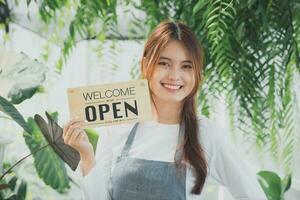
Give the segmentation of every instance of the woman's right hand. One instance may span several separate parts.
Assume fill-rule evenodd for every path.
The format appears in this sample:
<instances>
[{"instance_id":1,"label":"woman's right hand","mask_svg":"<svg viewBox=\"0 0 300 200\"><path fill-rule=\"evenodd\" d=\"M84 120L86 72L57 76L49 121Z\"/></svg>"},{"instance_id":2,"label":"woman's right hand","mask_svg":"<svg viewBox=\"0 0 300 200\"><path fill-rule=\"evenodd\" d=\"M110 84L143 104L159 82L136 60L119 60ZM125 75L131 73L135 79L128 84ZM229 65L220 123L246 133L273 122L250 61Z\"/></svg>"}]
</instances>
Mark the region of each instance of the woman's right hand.
<instances>
[{"instance_id":1,"label":"woman's right hand","mask_svg":"<svg viewBox=\"0 0 300 200\"><path fill-rule=\"evenodd\" d=\"M70 121L64 126L63 133L63 138L65 143L73 148L78 151L81 157L81 159L90 159L94 157L93 147L91 143L89 141L88 137L86 133L83 129L84 121L78 119L74 119Z\"/></svg>"}]
</instances>

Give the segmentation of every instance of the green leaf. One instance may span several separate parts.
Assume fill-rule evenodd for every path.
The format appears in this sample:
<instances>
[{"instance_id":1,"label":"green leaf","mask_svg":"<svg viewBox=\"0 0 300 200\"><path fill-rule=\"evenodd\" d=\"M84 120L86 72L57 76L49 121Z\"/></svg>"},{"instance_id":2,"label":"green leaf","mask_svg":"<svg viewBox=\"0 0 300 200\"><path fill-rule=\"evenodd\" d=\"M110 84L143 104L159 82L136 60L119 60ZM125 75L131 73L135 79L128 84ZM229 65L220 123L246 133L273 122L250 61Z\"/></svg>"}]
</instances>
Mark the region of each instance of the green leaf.
<instances>
[{"instance_id":1,"label":"green leaf","mask_svg":"<svg viewBox=\"0 0 300 200\"><path fill-rule=\"evenodd\" d=\"M17 177L16 176L12 177L9 181L8 184L11 190L14 191L16 185L17 179Z\"/></svg>"},{"instance_id":2,"label":"green leaf","mask_svg":"<svg viewBox=\"0 0 300 200\"><path fill-rule=\"evenodd\" d=\"M25 200L26 195L27 191L27 183L23 180L22 180L17 191L18 200Z\"/></svg>"},{"instance_id":3,"label":"green leaf","mask_svg":"<svg viewBox=\"0 0 300 200\"><path fill-rule=\"evenodd\" d=\"M291 185L292 181L292 176L290 175L286 176L282 181L282 189L284 192L288 191Z\"/></svg>"},{"instance_id":4,"label":"green leaf","mask_svg":"<svg viewBox=\"0 0 300 200\"><path fill-rule=\"evenodd\" d=\"M86 133L91 144L92 144L94 152L96 152L96 150L98 139L99 137L97 132L93 129L87 128L88 129L84 129L84 130Z\"/></svg>"},{"instance_id":5,"label":"green leaf","mask_svg":"<svg viewBox=\"0 0 300 200\"><path fill-rule=\"evenodd\" d=\"M209 1L205 0L198 0L198 1L194 7L193 10L193 15L194 15L204 7L208 4Z\"/></svg>"},{"instance_id":6,"label":"green leaf","mask_svg":"<svg viewBox=\"0 0 300 200\"><path fill-rule=\"evenodd\" d=\"M58 72L61 73L63 66L63 59L64 58L60 57L57 62L55 66Z\"/></svg>"},{"instance_id":7,"label":"green leaf","mask_svg":"<svg viewBox=\"0 0 300 200\"><path fill-rule=\"evenodd\" d=\"M1 111L8 115L17 123L28 133L30 134L32 130L31 129L27 124L23 117L19 112L14 106L14 105L9 102L4 98L1 95L0 98L0 111Z\"/></svg>"},{"instance_id":8,"label":"green leaf","mask_svg":"<svg viewBox=\"0 0 300 200\"><path fill-rule=\"evenodd\" d=\"M12 88L8 95L8 98L12 99L11 100L10 102L14 104L18 104L22 102L27 99L31 98L39 89L40 86L34 86L36 87L31 87L23 89L16 87Z\"/></svg>"},{"instance_id":9,"label":"green leaf","mask_svg":"<svg viewBox=\"0 0 300 200\"><path fill-rule=\"evenodd\" d=\"M70 188L69 181L65 166L63 162L56 154L51 148L44 148L33 155L34 159L34 164L36 169L39 176L45 183L45 184L50 186L54 189L61 193L65 192ZM24 134L25 141L31 152L33 152L42 147L48 144L34 120L34 119L30 117L27 122L29 127L33 130L31 135Z\"/></svg>"},{"instance_id":10,"label":"green leaf","mask_svg":"<svg viewBox=\"0 0 300 200\"><path fill-rule=\"evenodd\" d=\"M4 200L18 200L18 196L15 194L12 194L7 198Z\"/></svg>"},{"instance_id":11,"label":"green leaf","mask_svg":"<svg viewBox=\"0 0 300 200\"><path fill-rule=\"evenodd\" d=\"M102 32L98 34L97 38L100 42L104 42L106 38L106 37L105 33Z\"/></svg>"},{"instance_id":12,"label":"green leaf","mask_svg":"<svg viewBox=\"0 0 300 200\"><path fill-rule=\"evenodd\" d=\"M280 200L282 199L281 180L279 176L275 173L270 171L260 171L258 174L258 180L260 184L268 199L269 200Z\"/></svg>"}]
</instances>

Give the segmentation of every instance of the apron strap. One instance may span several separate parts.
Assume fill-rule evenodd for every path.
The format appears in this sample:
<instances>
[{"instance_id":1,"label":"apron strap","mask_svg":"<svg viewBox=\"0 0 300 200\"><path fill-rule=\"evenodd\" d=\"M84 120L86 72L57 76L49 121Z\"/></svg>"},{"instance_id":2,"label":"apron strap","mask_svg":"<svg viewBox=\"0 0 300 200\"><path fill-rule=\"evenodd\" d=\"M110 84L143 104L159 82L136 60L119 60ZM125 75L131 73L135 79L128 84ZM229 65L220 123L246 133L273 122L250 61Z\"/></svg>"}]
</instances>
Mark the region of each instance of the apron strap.
<instances>
[{"instance_id":1,"label":"apron strap","mask_svg":"<svg viewBox=\"0 0 300 200\"><path fill-rule=\"evenodd\" d=\"M178 141L176 151L174 157L175 163L177 166L181 165L181 163L183 156L183 145L185 132L185 128L183 123L181 123L180 126L178 136Z\"/></svg>"},{"instance_id":2,"label":"apron strap","mask_svg":"<svg viewBox=\"0 0 300 200\"><path fill-rule=\"evenodd\" d=\"M121 157L129 156L128 155L128 154L134 140L135 134L136 136L136 132L138 125L138 123L135 123L132 129L131 130L131 131L123 148L121 153Z\"/></svg>"}]
</instances>

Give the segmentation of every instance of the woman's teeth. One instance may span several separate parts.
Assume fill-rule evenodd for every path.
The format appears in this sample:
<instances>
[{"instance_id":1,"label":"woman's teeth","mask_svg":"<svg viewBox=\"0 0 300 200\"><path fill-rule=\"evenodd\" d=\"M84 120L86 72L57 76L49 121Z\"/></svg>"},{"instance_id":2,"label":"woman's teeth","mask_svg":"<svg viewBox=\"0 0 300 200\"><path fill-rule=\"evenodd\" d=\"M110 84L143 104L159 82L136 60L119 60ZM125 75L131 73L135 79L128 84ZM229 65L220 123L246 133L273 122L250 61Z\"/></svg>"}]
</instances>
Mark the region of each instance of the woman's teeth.
<instances>
[{"instance_id":1,"label":"woman's teeth","mask_svg":"<svg viewBox=\"0 0 300 200\"><path fill-rule=\"evenodd\" d=\"M176 90L181 88L183 86L177 85L163 84L162 83L163 86L169 89L171 89Z\"/></svg>"}]
</instances>

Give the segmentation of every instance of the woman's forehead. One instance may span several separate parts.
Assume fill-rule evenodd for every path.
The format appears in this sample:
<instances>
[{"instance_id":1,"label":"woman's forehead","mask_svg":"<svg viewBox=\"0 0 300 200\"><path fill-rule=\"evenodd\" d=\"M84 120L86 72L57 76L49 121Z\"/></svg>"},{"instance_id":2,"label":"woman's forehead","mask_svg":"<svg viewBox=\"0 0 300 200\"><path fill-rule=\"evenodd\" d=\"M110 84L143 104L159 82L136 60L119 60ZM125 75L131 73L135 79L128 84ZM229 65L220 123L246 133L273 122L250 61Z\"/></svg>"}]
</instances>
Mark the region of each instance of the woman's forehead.
<instances>
[{"instance_id":1,"label":"woman's forehead","mask_svg":"<svg viewBox=\"0 0 300 200\"><path fill-rule=\"evenodd\" d=\"M175 61L177 60L181 62L186 61L191 61L190 54L189 54L187 49L183 43L177 40L173 40L169 42L168 42L164 48L161 52L159 56L161 59L172 60L170 61Z\"/></svg>"}]
</instances>

